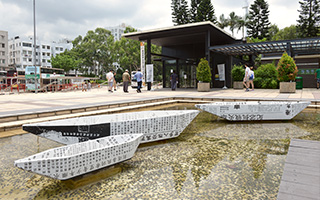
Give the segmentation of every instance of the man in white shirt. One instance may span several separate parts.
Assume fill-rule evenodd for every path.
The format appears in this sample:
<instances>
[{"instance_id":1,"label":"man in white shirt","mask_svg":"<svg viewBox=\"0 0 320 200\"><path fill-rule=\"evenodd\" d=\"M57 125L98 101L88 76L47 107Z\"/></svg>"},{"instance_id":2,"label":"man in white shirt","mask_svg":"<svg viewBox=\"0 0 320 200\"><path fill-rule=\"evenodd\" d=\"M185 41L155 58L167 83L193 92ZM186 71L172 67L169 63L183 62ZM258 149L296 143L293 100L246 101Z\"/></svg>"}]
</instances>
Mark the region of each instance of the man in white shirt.
<instances>
[{"instance_id":1,"label":"man in white shirt","mask_svg":"<svg viewBox=\"0 0 320 200\"><path fill-rule=\"evenodd\" d=\"M245 75L243 80L243 84L246 88L246 92L249 91L249 75L250 69L246 64L245 66Z\"/></svg>"},{"instance_id":2,"label":"man in white shirt","mask_svg":"<svg viewBox=\"0 0 320 200\"><path fill-rule=\"evenodd\" d=\"M113 71L111 68L110 71L106 74L106 78L108 81L108 91L110 92L114 92L112 90L114 79Z\"/></svg>"}]
</instances>

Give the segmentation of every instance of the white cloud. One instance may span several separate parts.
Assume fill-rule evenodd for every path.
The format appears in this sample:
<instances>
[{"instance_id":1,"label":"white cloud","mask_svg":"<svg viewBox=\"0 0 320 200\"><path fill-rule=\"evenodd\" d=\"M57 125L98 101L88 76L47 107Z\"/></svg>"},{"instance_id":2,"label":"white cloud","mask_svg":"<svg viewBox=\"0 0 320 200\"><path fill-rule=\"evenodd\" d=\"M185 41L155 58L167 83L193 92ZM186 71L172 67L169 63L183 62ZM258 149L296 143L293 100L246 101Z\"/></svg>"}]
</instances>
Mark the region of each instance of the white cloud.
<instances>
[{"instance_id":1,"label":"white cloud","mask_svg":"<svg viewBox=\"0 0 320 200\"><path fill-rule=\"evenodd\" d=\"M171 5L171 0L131 0L129 1L119 0L36 0L36 16L37 36L43 40L58 40L62 38L66 38L73 39L79 35L85 35L88 30L93 30L98 27L103 27L116 26L122 23L126 23L137 29L144 30L172 26ZM8 31L9 37L13 37L17 35L24 36L33 35L33 0L0 0L0 18L1 20L0 29ZM291 0L285 0L281 1L275 0L268 0L269 8L270 12L269 19L272 24L276 24L281 28L295 24L298 16L299 3ZM245 10L242 8L245 4L245 0L240 1L236 0L212 0L217 19L222 14L228 16L233 10L238 15L243 16ZM249 0L249 3L253 3L253 0Z\"/></svg>"}]
</instances>

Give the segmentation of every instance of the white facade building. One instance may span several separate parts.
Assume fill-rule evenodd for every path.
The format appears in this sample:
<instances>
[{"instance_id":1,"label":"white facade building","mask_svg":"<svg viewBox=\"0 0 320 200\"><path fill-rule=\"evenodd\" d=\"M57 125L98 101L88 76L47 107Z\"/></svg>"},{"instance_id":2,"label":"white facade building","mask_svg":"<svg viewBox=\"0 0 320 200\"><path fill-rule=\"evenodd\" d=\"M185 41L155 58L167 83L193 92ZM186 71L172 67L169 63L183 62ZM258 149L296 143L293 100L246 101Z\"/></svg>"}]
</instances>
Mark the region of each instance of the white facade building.
<instances>
[{"instance_id":1,"label":"white facade building","mask_svg":"<svg viewBox=\"0 0 320 200\"><path fill-rule=\"evenodd\" d=\"M8 56L7 58L8 52L8 32L6 31L1 31L0 29L0 70L4 70L8 65Z\"/></svg>"},{"instance_id":2,"label":"white facade building","mask_svg":"<svg viewBox=\"0 0 320 200\"><path fill-rule=\"evenodd\" d=\"M111 33L114 37L115 42L116 41L119 41L124 33L124 32L126 28L127 27L125 23L120 24L122 25L111 27L106 27L107 30L111 31Z\"/></svg>"},{"instance_id":3,"label":"white facade building","mask_svg":"<svg viewBox=\"0 0 320 200\"><path fill-rule=\"evenodd\" d=\"M33 60L33 56L34 48L33 41L34 43L33 37L29 37L25 38L17 36L8 41L9 49L9 54L8 52L9 57L8 59L9 65L13 65L21 69L25 69L26 66L34 66ZM50 42L42 42L37 39L36 44L36 65L51 68L52 66L50 61L52 56L54 56L63 52L67 49L70 50L72 47L72 43L68 41Z\"/></svg>"}]
</instances>

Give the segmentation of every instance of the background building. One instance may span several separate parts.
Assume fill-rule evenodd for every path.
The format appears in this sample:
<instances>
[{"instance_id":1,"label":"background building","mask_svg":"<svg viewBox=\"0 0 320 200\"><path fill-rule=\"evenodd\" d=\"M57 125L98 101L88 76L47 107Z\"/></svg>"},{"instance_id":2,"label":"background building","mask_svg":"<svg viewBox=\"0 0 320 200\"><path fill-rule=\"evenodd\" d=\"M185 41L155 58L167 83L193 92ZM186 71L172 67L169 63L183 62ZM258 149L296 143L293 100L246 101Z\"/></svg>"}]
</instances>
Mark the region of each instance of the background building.
<instances>
[{"instance_id":1,"label":"background building","mask_svg":"<svg viewBox=\"0 0 320 200\"><path fill-rule=\"evenodd\" d=\"M0 31L0 70L5 70L5 69L8 65L8 32L6 31Z\"/></svg>"},{"instance_id":2,"label":"background building","mask_svg":"<svg viewBox=\"0 0 320 200\"><path fill-rule=\"evenodd\" d=\"M33 57L34 47L33 43L34 43L33 37L24 37L16 36L8 41L9 49L8 56L9 54L8 64L17 68L23 69L27 66L33 66ZM36 44L37 42L36 51L36 65L44 67L52 67L50 60L52 56L55 56L63 52L67 49L70 50L72 47L72 43L68 40L62 40L58 42L42 42L37 39Z\"/></svg>"},{"instance_id":3,"label":"background building","mask_svg":"<svg viewBox=\"0 0 320 200\"><path fill-rule=\"evenodd\" d=\"M120 24L122 25L110 27L106 27L107 30L111 31L111 33L114 37L115 42L116 41L119 41L124 33L125 30L127 26L125 23Z\"/></svg>"}]
</instances>

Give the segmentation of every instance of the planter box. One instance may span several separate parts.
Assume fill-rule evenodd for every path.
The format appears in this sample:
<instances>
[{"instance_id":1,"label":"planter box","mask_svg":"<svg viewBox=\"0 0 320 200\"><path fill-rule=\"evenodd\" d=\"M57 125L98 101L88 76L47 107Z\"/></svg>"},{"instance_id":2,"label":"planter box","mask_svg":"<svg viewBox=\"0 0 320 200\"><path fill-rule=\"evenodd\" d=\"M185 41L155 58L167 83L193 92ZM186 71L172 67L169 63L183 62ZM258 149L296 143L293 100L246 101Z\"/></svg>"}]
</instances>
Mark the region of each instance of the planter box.
<instances>
[{"instance_id":1,"label":"planter box","mask_svg":"<svg viewBox=\"0 0 320 200\"><path fill-rule=\"evenodd\" d=\"M205 83L201 82L203 83L198 83L197 88L198 92L209 92L210 90L210 83Z\"/></svg>"},{"instance_id":2,"label":"planter box","mask_svg":"<svg viewBox=\"0 0 320 200\"><path fill-rule=\"evenodd\" d=\"M296 91L296 82L280 82L280 93L295 93Z\"/></svg>"},{"instance_id":3,"label":"planter box","mask_svg":"<svg viewBox=\"0 0 320 200\"><path fill-rule=\"evenodd\" d=\"M233 88L236 89L243 89L244 88L243 83L242 81L234 81L233 84Z\"/></svg>"}]
</instances>

